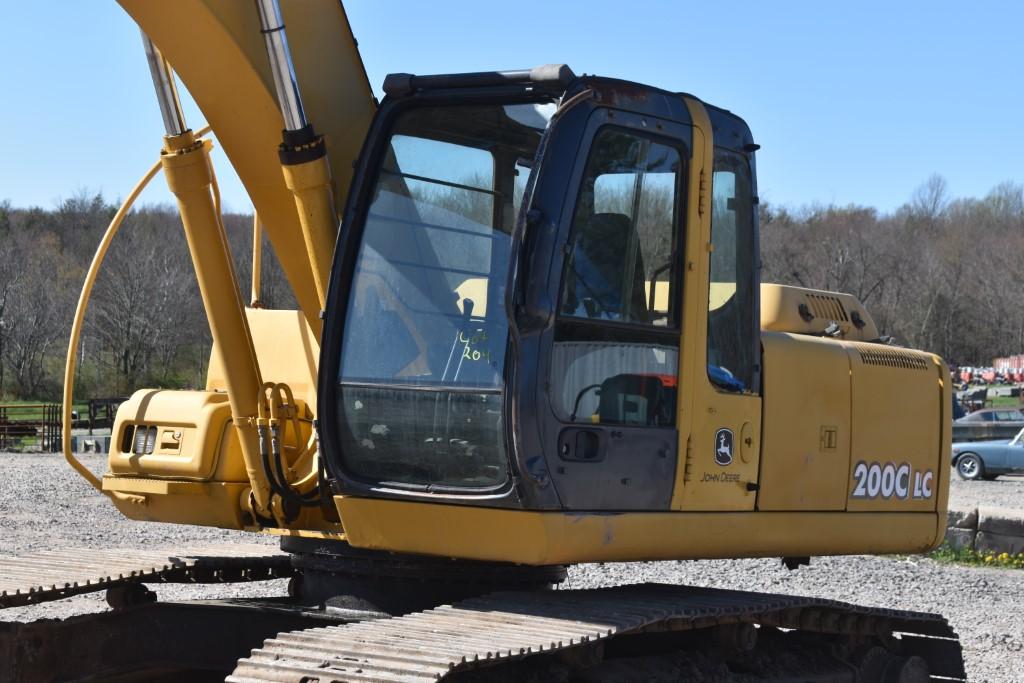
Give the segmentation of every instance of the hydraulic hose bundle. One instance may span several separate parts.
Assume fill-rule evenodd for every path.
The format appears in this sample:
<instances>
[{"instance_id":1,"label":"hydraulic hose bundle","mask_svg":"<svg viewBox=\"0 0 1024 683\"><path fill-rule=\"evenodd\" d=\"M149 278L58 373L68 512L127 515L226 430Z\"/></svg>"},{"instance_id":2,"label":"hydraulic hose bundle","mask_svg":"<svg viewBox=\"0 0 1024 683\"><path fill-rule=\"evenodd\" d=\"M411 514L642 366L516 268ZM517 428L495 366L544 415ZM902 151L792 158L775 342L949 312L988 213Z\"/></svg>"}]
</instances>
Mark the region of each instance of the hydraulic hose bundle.
<instances>
[{"instance_id":1,"label":"hydraulic hose bundle","mask_svg":"<svg viewBox=\"0 0 1024 683\"><path fill-rule=\"evenodd\" d=\"M286 521L294 520L301 507L317 507L323 503L323 496L317 481L320 474L320 460L316 454L315 429L308 442L303 441L298 407L288 384L267 382L261 386L257 427L261 460L272 493L278 496L281 502L282 511ZM308 468L310 472L308 476L293 484L290 474ZM283 441L290 424L295 446L286 446ZM289 462L285 453L289 448L295 452ZM313 458L317 458L316 463L311 462Z\"/></svg>"}]
</instances>

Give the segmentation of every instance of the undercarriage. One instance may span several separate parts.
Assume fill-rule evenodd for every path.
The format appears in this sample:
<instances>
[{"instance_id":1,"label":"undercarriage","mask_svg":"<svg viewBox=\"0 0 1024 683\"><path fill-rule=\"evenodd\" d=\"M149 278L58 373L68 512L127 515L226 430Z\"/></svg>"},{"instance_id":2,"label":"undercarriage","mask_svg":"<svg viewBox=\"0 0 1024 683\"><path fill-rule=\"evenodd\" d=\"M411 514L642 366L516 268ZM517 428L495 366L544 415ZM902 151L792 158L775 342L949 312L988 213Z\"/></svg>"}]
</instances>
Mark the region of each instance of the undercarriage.
<instances>
[{"instance_id":1,"label":"undercarriage","mask_svg":"<svg viewBox=\"0 0 1024 683\"><path fill-rule=\"evenodd\" d=\"M25 681L121 680L228 680L235 683L296 681L325 683L337 681L563 681L567 683L615 683L628 681L917 682L942 679L965 680L960 643L945 619L931 614L864 607L816 598L656 584L585 590L554 589L565 577L565 567L530 567L426 558L357 550L337 542L285 539L287 554L266 553L268 546L217 547L165 555L156 551L56 551L0 560L0 607L24 606L106 589L111 611L66 619L0 623L0 680ZM159 584L256 581L291 577L288 598L158 602Z\"/></svg>"}]
</instances>

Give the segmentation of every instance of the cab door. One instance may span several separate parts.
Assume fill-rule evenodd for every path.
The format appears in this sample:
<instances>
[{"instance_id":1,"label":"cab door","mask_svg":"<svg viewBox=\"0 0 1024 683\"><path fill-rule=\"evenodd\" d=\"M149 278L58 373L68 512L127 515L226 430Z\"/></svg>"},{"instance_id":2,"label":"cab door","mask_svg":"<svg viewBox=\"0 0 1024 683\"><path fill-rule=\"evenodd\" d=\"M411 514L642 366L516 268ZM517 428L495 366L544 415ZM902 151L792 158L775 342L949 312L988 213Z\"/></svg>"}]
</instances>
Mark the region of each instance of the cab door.
<instances>
[{"instance_id":1,"label":"cab door","mask_svg":"<svg viewBox=\"0 0 1024 683\"><path fill-rule=\"evenodd\" d=\"M694 173L698 180L691 187L684 308L687 312L683 334L685 358L681 372L681 396L680 423L689 428L681 437L681 465L677 473L672 508L683 510L753 510L756 502L761 436L760 356L757 273L759 261L756 232L754 172L746 153L713 145L712 126L701 102L686 98L694 123Z\"/></svg>"},{"instance_id":2,"label":"cab door","mask_svg":"<svg viewBox=\"0 0 1024 683\"><path fill-rule=\"evenodd\" d=\"M593 111L584 140L586 153L580 154L574 187L563 215L562 234L567 235L548 356L545 430L558 449L547 458L562 507L575 510L666 510L670 505L678 457L678 391L684 234L684 201L690 152L689 126L638 114L600 109Z\"/></svg>"}]
</instances>

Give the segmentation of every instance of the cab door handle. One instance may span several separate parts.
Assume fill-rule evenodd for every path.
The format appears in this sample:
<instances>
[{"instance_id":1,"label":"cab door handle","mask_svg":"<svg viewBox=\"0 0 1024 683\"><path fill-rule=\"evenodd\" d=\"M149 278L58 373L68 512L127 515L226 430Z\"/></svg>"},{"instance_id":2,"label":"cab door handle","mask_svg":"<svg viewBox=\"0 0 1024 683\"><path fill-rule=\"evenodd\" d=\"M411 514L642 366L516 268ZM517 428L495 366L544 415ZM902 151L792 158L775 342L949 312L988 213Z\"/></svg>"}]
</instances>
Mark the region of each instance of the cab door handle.
<instances>
[{"instance_id":1,"label":"cab door handle","mask_svg":"<svg viewBox=\"0 0 1024 683\"><path fill-rule=\"evenodd\" d=\"M605 458L605 436L602 430L571 428L563 431L560 436L558 449L559 457L563 460L577 462L599 462Z\"/></svg>"}]
</instances>

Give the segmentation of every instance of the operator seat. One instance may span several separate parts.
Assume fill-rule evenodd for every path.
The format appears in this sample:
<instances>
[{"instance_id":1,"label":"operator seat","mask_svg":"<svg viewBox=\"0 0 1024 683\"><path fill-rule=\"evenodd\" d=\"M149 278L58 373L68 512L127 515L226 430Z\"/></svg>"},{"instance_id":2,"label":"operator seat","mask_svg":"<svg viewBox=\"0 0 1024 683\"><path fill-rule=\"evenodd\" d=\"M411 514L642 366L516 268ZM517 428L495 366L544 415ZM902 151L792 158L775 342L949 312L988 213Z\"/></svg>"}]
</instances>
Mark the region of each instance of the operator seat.
<instances>
[{"instance_id":1,"label":"operator seat","mask_svg":"<svg viewBox=\"0 0 1024 683\"><path fill-rule=\"evenodd\" d=\"M566 290L562 308L563 313L582 317L610 319L626 322L648 322L644 282L645 274L638 233L632 220L624 214L604 212L593 214L582 229L578 229L572 267L567 275Z\"/></svg>"}]
</instances>

